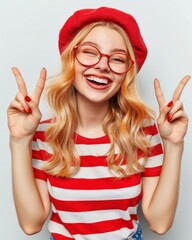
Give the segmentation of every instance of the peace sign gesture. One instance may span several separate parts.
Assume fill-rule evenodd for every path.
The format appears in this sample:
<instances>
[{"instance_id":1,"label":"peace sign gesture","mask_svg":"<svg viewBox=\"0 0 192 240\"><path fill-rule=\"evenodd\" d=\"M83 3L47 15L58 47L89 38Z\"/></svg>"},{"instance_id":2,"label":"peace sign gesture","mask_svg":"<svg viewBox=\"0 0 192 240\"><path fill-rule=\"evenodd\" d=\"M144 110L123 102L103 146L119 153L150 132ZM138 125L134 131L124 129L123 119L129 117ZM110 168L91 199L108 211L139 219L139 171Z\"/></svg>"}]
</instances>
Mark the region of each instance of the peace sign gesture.
<instances>
[{"instance_id":1,"label":"peace sign gesture","mask_svg":"<svg viewBox=\"0 0 192 240\"><path fill-rule=\"evenodd\" d=\"M26 87L25 82L19 70L15 67L14 68L13 66L12 71L16 79L17 84L19 91L16 96L15 98L10 104L8 108L8 124L10 131L10 135L13 139L18 140L22 139L25 137L32 137L36 129L41 118L41 114L38 106L39 104L41 95L43 91L45 85L46 75L46 70L43 68L40 73L40 76L38 80L34 91L30 98L28 95L28 92Z\"/></svg>"},{"instance_id":2,"label":"peace sign gesture","mask_svg":"<svg viewBox=\"0 0 192 240\"><path fill-rule=\"evenodd\" d=\"M175 144L182 143L187 130L188 124L188 117L185 112L184 109L183 105L180 99L180 97L182 93L185 86L189 80L191 76L185 76L179 83L173 94L172 98L172 102L171 100L167 105L163 94L163 93L161 89L159 80L155 79L154 84L155 92L160 111L159 116L157 120L159 130L162 140L166 140L171 142Z\"/></svg>"}]
</instances>

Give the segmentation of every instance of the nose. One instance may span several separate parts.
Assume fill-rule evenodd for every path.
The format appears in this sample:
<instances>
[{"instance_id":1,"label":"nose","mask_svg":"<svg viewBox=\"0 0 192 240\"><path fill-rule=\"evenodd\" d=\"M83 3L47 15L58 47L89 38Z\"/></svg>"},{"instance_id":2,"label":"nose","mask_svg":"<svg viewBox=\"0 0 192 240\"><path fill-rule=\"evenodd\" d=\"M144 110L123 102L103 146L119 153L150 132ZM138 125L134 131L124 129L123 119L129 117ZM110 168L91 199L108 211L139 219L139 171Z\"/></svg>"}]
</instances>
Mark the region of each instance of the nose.
<instances>
[{"instance_id":1,"label":"nose","mask_svg":"<svg viewBox=\"0 0 192 240\"><path fill-rule=\"evenodd\" d=\"M98 69L103 72L110 72L110 70L108 60L108 58L109 60L108 55L105 55L103 54L100 59L98 63L93 67L96 69Z\"/></svg>"}]
</instances>

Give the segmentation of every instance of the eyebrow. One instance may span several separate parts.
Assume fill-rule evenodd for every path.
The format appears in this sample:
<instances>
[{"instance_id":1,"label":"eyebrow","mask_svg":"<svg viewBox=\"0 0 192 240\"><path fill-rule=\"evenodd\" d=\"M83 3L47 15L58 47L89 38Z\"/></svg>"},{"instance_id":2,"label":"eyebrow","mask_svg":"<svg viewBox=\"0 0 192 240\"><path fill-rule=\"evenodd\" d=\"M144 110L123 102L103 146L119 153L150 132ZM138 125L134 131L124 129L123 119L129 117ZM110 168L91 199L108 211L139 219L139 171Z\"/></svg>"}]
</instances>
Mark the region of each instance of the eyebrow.
<instances>
[{"instance_id":1,"label":"eyebrow","mask_svg":"<svg viewBox=\"0 0 192 240\"><path fill-rule=\"evenodd\" d=\"M93 46L99 49L100 51L100 48L98 44L93 42L88 41L81 44L83 44ZM129 53L125 50L120 48L116 48L111 51L112 53L114 52L118 52L127 53L125 54Z\"/></svg>"}]
</instances>

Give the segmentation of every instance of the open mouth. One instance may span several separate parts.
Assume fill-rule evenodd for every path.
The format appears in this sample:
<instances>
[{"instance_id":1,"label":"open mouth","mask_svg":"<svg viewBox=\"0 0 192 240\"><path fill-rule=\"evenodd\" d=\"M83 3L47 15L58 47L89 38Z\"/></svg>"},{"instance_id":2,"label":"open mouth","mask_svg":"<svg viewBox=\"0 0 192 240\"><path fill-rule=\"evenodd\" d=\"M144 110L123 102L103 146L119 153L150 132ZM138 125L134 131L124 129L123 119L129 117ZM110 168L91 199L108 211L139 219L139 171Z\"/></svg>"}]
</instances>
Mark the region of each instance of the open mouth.
<instances>
[{"instance_id":1,"label":"open mouth","mask_svg":"<svg viewBox=\"0 0 192 240\"><path fill-rule=\"evenodd\" d=\"M97 85L107 85L109 82L109 80L104 78L100 78L93 76L87 76L86 78L88 81Z\"/></svg>"}]
</instances>

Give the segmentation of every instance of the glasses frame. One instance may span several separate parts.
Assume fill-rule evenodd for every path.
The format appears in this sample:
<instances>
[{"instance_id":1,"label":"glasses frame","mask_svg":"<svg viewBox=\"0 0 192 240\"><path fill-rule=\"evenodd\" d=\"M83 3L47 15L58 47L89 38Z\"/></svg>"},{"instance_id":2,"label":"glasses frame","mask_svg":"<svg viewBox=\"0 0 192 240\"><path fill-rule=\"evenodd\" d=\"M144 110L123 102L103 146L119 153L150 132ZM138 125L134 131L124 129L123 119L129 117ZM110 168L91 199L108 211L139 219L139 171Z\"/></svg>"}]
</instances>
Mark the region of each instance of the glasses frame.
<instances>
[{"instance_id":1,"label":"glasses frame","mask_svg":"<svg viewBox=\"0 0 192 240\"><path fill-rule=\"evenodd\" d=\"M89 46L96 49L98 52L100 57L99 58L97 62L93 64L85 64L81 63L77 57L77 51L78 47L84 46L88 46L90 45L83 44L79 44L81 45L77 45L73 47L75 59L83 66L86 67L92 67L99 63L102 57L107 57L108 61L107 61L109 69L114 73L117 74L124 74L128 72L131 68L133 66L134 62L130 55L125 53L120 52L116 52L110 55L102 53L101 52L98 48L94 46ZM129 57L130 61L131 62L129 67L126 71L121 73L117 72L112 69L111 68L109 64L109 61L110 57L118 53L125 55Z\"/></svg>"}]
</instances>

